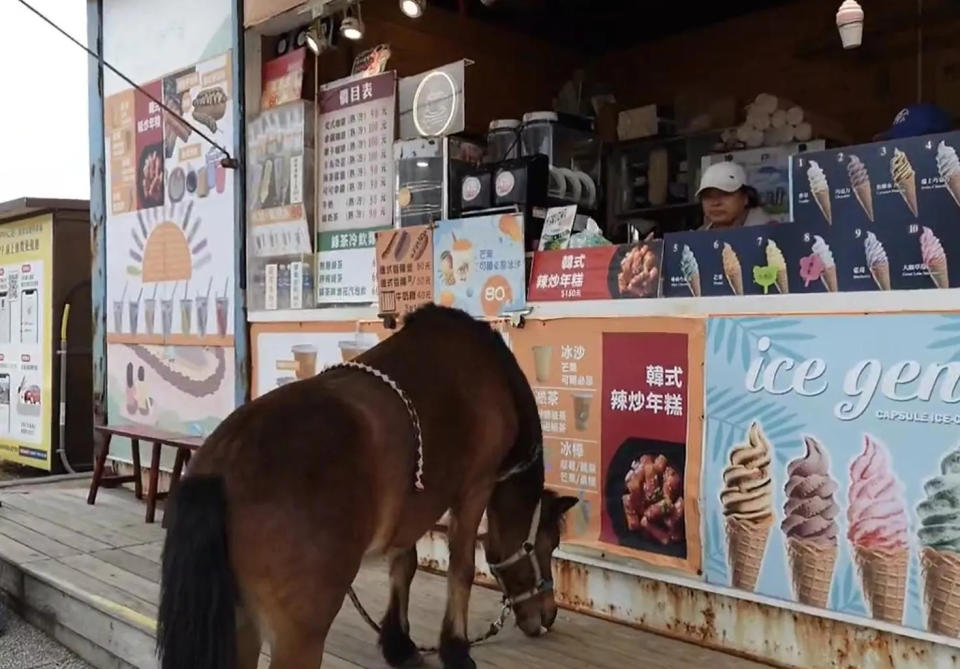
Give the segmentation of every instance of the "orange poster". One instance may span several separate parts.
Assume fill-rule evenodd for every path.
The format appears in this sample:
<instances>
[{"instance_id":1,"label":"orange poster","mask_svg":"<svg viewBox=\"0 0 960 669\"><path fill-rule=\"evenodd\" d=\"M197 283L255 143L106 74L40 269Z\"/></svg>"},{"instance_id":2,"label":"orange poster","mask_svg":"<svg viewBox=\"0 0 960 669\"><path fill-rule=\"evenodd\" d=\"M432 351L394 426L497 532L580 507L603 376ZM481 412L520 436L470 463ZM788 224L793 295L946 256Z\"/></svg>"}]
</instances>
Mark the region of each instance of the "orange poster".
<instances>
[{"instance_id":1,"label":"orange poster","mask_svg":"<svg viewBox=\"0 0 960 669\"><path fill-rule=\"evenodd\" d=\"M564 541L699 574L701 561L699 486L701 468L703 320L683 318L622 318L618 319L564 319L548 321L527 320L526 327L511 331L512 349L531 383L540 412L544 437L546 485L562 494L578 496L581 502L569 513Z\"/></svg>"},{"instance_id":2,"label":"orange poster","mask_svg":"<svg viewBox=\"0 0 960 669\"><path fill-rule=\"evenodd\" d=\"M402 316L431 301L433 297L433 230L428 226L414 226L400 229L393 229L377 232L376 243L379 307L381 315Z\"/></svg>"}]
</instances>

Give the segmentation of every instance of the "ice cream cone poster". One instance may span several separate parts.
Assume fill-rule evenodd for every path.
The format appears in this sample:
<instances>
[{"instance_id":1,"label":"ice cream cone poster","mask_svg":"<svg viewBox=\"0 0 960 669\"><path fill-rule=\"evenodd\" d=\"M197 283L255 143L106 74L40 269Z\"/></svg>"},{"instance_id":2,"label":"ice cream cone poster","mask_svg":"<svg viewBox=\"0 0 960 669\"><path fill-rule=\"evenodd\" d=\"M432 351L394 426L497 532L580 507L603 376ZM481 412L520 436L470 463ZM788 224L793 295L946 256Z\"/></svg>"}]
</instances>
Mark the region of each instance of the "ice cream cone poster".
<instances>
[{"instance_id":1,"label":"ice cream cone poster","mask_svg":"<svg viewBox=\"0 0 960 669\"><path fill-rule=\"evenodd\" d=\"M523 217L514 213L481 217L440 221L433 235L434 299L438 304L459 308L477 317L494 317L522 309L526 303L525 266Z\"/></svg>"},{"instance_id":2,"label":"ice cream cone poster","mask_svg":"<svg viewBox=\"0 0 960 669\"><path fill-rule=\"evenodd\" d=\"M663 295L669 297L733 296L757 294L778 294L790 291L789 263L775 237L784 226L779 223L745 228L721 229L668 234L664 238ZM756 282L756 269L770 267L767 271L761 270L762 282Z\"/></svg>"},{"instance_id":3,"label":"ice cream cone poster","mask_svg":"<svg viewBox=\"0 0 960 669\"><path fill-rule=\"evenodd\" d=\"M867 225L877 233L884 231L885 226L903 226L914 222L941 221L960 222L960 159L956 156L960 142L960 132L914 137L821 151L801 153L793 157L792 172L793 220L803 225L827 223L842 228Z\"/></svg>"},{"instance_id":4,"label":"ice cream cone poster","mask_svg":"<svg viewBox=\"0 0 960 669\"><path fill-rule=\"evenodd\" d=\"M956 638L960 636L960 449L960 362L960 314L902 315L891 314L709 319L706 341L704 488L718 492L705 495L704 571L709 582L790 602L792 606L811 607L878 621ZM885 332L883 338L850 336L858 332Z\"/></svg>"},{"instance_id":5,"label":"ice cream cone poster","mask_svg":"<svg viewBox=\"0 0 960 669\"><path fill-rule=\"evenodd\" d=\"M546 482L550 488L582 499L567 521L563 541L698 574L701 562L699 504L703 322L695 319L640 318L616 320L595 319L529 320L524 328L512 331L511 346L534 391L540 413L544 441Z\"/></svg>"}]
</instances>

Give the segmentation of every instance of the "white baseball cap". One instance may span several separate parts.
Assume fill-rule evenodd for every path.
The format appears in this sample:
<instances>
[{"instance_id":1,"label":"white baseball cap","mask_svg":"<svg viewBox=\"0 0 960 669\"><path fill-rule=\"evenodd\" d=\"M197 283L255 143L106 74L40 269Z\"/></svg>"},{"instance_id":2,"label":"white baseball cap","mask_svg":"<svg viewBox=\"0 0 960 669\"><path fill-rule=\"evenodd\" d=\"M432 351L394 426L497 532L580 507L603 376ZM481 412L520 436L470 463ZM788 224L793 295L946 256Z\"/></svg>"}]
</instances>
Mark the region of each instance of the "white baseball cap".
<instances>
[{"instance_id":1,"label":"white baseball cap","mask_svg":"<svg viewBox=\"0 0 960 669\"><path fill-rule=\"evenodd\" d=\"M723 161L712 165L705 170L702 175L699 188L696 194L698 198L705 190L713 188L729 193L736 192L746 185L746 175L744 169L737 163L730 161Z\"/></svg>"}]
</instances>

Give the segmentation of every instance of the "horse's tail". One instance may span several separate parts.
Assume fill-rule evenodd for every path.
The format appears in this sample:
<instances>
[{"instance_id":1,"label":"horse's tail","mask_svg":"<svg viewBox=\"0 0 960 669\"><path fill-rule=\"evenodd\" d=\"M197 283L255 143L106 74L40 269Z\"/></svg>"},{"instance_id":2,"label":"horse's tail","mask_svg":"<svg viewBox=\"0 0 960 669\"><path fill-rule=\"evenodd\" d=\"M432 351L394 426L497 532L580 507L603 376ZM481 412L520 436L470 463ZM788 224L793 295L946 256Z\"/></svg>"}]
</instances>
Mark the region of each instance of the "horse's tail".
<instances>
[{"instance_id":1,"label":"horse's tail","mask_svg":"<svg viewBox=\"0 0 960 669\"><path fill-rule=\"evenodd\" d=\"M158 648L162 669L234 669L236 653L236 586L229 559L227 529L227 502L224 481L221 477L194 476L184 478L176 493L162 557L161 596L158 619Z\"/></svg>"}]
</instances>

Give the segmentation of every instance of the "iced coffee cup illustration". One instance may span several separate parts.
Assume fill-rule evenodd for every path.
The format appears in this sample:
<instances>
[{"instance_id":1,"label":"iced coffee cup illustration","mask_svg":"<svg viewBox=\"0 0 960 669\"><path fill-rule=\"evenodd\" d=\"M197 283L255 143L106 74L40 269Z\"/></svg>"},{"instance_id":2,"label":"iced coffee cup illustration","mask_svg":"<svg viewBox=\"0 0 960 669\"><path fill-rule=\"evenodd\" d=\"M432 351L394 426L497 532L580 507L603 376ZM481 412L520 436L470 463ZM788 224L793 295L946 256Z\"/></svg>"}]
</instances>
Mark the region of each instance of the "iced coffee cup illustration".
<instances>
[{"instance_id":1,"label":"iced coffee cup illustration","mask_svg":"<svg viewBox=\"0 0 960 669\"><path fill-rule=\"evenodd\" d=\"M139 315L140 303L142 297L143 289L141 288L136 299L131 299L128 305L130 330L131 334L138 334Z\"/></svg>"},{"instance_id":2,"label":"iced coffee cup illustration","mask_svg":"<svg viewBox=\"0 0 960 669\"><path fill-rule=\"evenodd\" d=\"M163 336L168 337L172 333L173 306L174 298L172 294L170 297L161 299L161 312L162 330Z\"/></svg>"},{"instance_id":3,"label":"iced coffee cup illustration","mask_svg":"<svg viewBox=\"0 0 960 669\"><path fill-rule=\"evenodd\" d=\"M594 394L593 392L577 392L572 395L573 401L575 425L576 430L582 432L587 430L589 422L591 405Z\"/></svg>"},{"instance_id":4,"label":"iced coffee cup illustration","mask_svg":"<svg viewBox=\"0 0 960 669\"><path fill-rule=\"evenodd\" d=\"M293 345L291 349L295 364L295 376L299 380L310 378L316 375L316 368L317 348L313 345L309 344Z\"/></svg>"},{"instance_id":5,"label":"iced coffee cup illustration","mask_svg":"<svg viewBox=\"0 0 960 669\"><path fill-rule=\"evenodd\" d=\"M339 342L339 346L341 354L341 358L342 362L351 362L368 350L370 348L357 340L351 341L343 341Z\"/></svg>"},{"instance_id":6,"label":"iced coffee cup illustration","mask_svg":"<svg viewBox=\"0 0 960 669\"><path fill-rule=\"evenodd\" d=\"M229 302L228 292L229 284L229 276L225 281L223 295L215 297L215 304L217 327L217 331L220 336L225 336L228 328Z\"/></svg>"},{"instance_id":7,"label":"iced coffee cup illustration","mask_svg":"<svg viewBox=\"0 0 960 669\"><path fill-rule=\"evenodd\" d=\"M535 364L535 372L536 380L540 383L545 383L550 379L551 362L553 347L540 345L532 347Z\"/></svg>"},{"instance_id":8,"label":"iced coffee cup illustration","mask_svg":"<svg viewBox=\"0 0 960 669\"><path fill-rule=\"evenodd\" d=\"M145 327L147 335L153 335L155 331L156 301L156 297L159 286L155 286L152 296L144 300L144 311Z\"/></svg>"},{"instance_id":9,"label":"iced coffee cup illustration","mask_svg":"<svg viewBox=\"0 0 960 669\"><path fill-rule=\"evenodd\" d=\"M193 300L185 297L180 300L181 332L185 335L190 335L192 328L192 320Z\"/></svg>"},{"instance_id":10,"label":"iced coffee cup illustration","mask_svg":"<svg viewBox=\"0 0 960 669\"><path fill-rule=\"evenodd\" d=\"M123 324L124 302L123 300L114 300L113 306L114 332L119 333L123 332Z\"/></svg>"},{"instance_id":11,"label":"iced coffee cup illustration","mask_svg":"<svg viewBox=\"0 0 960 669\"><path fill-rule=\"evenodd\" d=\"M457 281L461 283L465 283L469 280L472 269L474 254L473 243L466 239L459 239L454 236L452 251L453 266Z\"/></svg>"}]
</instances>

